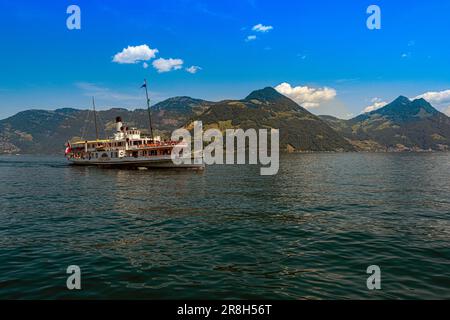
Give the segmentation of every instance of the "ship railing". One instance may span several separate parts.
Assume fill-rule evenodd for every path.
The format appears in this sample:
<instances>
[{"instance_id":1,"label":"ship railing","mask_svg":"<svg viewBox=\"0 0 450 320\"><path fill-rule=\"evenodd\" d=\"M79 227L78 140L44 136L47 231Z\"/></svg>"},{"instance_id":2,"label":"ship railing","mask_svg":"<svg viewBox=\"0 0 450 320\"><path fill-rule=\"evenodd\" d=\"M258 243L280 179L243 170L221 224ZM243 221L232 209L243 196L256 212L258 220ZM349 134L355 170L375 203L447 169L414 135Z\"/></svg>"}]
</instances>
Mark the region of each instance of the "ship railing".
<instances>
[{"instance_id":1,"label":"ship railing","mask_svg":"<svg viewBox=\"0 0 450 320\"><path fill-rule=\"evenodd\" d=\"M168 142L154 143L148 144L144 144L136 146L133 146L139 148L137 149L147 148L164 147L172 147L179 143L178 142L172 141Z\"/></svg>"}]
</instances>

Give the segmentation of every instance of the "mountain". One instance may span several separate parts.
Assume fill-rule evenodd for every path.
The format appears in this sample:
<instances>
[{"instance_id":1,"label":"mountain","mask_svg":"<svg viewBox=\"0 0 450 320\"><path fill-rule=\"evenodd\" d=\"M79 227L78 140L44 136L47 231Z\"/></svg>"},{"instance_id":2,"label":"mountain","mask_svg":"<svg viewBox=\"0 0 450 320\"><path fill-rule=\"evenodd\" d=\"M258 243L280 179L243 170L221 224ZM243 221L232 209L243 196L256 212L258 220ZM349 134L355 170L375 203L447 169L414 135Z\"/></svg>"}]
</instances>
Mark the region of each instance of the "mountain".
<instances>
[{"instance_id":1,"label":"mountain","mask_svg":"<svg viewBox=\"0 0 450 320\"><path fill-rule=\"evenodd\" d=\"M404 151L413 150L417 151L426 150L450 150L450 118L437 110L429 103L423 99L410 100L402 95L395 100L382 108L358 116L349 120L343 120L327 116L321 116L321 119L325 121L338 132L348 139L358 150L381 151Z\"/></svg>"},{"instance_id":2,"label":"mountain","mask_svg":"<svg viewBox=\"0 0 450 320\"><path fill-rule=\"evenodd\" d=\"M152 121L156 134L169 137L172 131L183 126L188 127L196 120L202 120L205 129L213 127L223 130L230 128L254 129L267 128L276 128L280 130L280 148L292 151L347 151L358 150L381 151L426 150L450 150L450 118L438 111L423 99L411 100L402 96L382 108L349 120L344 120L329 116L315 116L271 87L254 91L242 100L228 100L213 102L187 97L176 97L165 100L152 107ZM66 141L79 138L91 139L95 137L93 111L63 108L51 111L45 110L27 110L0 121L0 153L62 153ZM100 137L110 136L114 129L115 119L118 115L131 127L148 128L148 110L140 109L132 111L121 108L115 108L96 113Z\"/></svg>"},{"instance_id":3,"label":"mountain","mask_svg":"<svg viewBox=\"0 0 450 320\"><path fill-rule=\"evenodd\" d=\"M309 112L290 99L280 94L274 88L266 88L253 92L244 99L213 102L187 97L176 97L165 100L152 107L152 120L156 133L168 138L173 130L190 124L195 120L202 120L205 127L254 129L265 128L280 128L280 144L283 149L302 151L351 151L354 147L324 121ZM40 110L30 110L19 113L9 118L0 121L0 152L7 153L57 153L62 151L66 141L73 139L91 139L95 137L93 111L65 108L52 111ZM97 112L97 119L100 137L110 136L114 129L115 117L120 116L130 126L141 128L148 128L148 115L147 110L139 109L133 111L117 108Z\"/></svg>"},{"instance_id":4,"label":"mountain","mask_svg":"<svg viewBox=\"0 0 450 320\"><path fill-rule=\"evenodd\" d=\"M65 108L52 111L44 110L29 110L20 112L13 116L0 121L0 153L60 153L64 148L64 144L69 140L83 137L87 139L95 138L94 116L92 111ZM208 108L206 101L184 97L174 97L161 102L152 107L152 121L156 133L167 137L175 129L181 127L192 118ZM147 110L139 109L132 111L120 108L114 108L109 110L96 112L100 137L111 136L115 127L115 117L120 116L130 126L145 129L149 127Z\"/></svg>"},{"instance_id":5,"label":"mountain","mask_svg":"<svg viewBox=\"0 0 450 320\"><path fill-rule=\"evenodd\" d=\"M192 112L196 113L200 113L204 112L211 102L199 99L195 99L190 97L184 96L180 96L182 97L177 97L169 98L152 106L152 110L163 110L188 114Z\"/></svg>"},{"instance_id":6,"label":"mountain","mask_svg":"<svg viewBox=\"0 0 450 320\"><path fill-rule=\"evenodd\" d=\"M183 126L192 118L201 114L207 110L212 102L183 96L184 97L176 97L167 99L152 106L152 122L154 122L156 128L165 134L169 134L174 130ZM146 124L140 126L136 124L134 126L141 128L148 128L148 120L146 120ZM148 118L147 110L141 110L146 113Z\"/></svg>"},{"instance_id":7,"label":"mountain","mask_svg":"<svg viewBox=\"0 0 450 320\"><path fill-rule=\"evenodd\" d=\"M280 148L287 149L293 151L349 151L353 150L353 146L331 128L327 123L300 106L292 100L279 93L270 87L255 91L242 100L227 100L213 103L207 111L192 119L202 121L205 130L212 127L221 129L220 130L241 128L245 130L251 128L276 128L280 130Z\"/></svg>"}]
</instances>

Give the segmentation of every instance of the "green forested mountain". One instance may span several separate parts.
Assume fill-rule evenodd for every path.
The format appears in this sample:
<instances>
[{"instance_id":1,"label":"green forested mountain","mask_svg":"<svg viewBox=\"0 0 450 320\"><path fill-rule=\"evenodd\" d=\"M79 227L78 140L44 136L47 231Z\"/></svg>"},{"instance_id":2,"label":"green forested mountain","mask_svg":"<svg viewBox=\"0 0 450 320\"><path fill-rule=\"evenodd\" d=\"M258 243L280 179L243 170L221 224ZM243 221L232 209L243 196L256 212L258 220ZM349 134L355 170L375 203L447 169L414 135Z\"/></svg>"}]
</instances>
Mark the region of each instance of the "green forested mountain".
<instances>
[{"instance_id":1,"label":"green forested mountain","mask_svg":"<svg viewBox=\"0 0 450 320\"><path fill-rule=\"evenodd\" d=\"M78 138L91 139L95 138L94 112L87 110L80 110L67 108L52 111L42 110L27 110L0 121L0 153L57 153L64 149L65 142ZM192 118L206 109L205 101L186 97L174 97L152 106L152 120L156 133L166 136L175 129L181 127ZM132 111L125 109L115 108L97 112L98 129L101 139L110 136L113 132L116 117L120 116L130 127L137 127L149 131L149 120L147 110L139 109Z\"/></svg>"},{"instance_id":2,"label":"green forested mountain","mask_svg":"<svg viewBox=\"0 0 450 320\"><path fill-rule=\"evenodd\" d=\"M349 151L353 150L353 146L349 143L338 133L331 128L327 123L300 106L290 99L282 95L272 88L268 87L264 89L255 91L242 100L227 100L215 103L205 112L196 117L195 120L201 120L205 128L214 127L221 129L238 128L246 129L251 128L275 128L280 130L280 146L284 149L295 151Z\"/></svg>"},{"instance_id":3,"label":"green forested mountain","mask_svg":"<svg viewBox=\"0 0 450 320\"><path fill-rule=\"evenodd\" d=\"M381 151L434 150L448 150L450 147L450 118L445 115L434 108L424 99L409 100L408 98L401 96L395 100L382 108L376 110L369 113L363 114L349 120L343 120L328 116L321 116L321 118L350 141L359 150Z\"/></svg>"},{"instance_id":4,"label":"green forested mountain","mask_svg":"<svg viewBox=\"0 0 450 320\"><path fill-rule=\"evenodd\" d=\"M425 150L448 150L450 145L450 118L433 108L429 103L422 99L411 101L404 97L400 97L385 107L349 120L343 120L329 116L315 116L271 87L253 92L242 100L228 100L213 102L187 97L174 97L161 102L152 107L152 118L156 133L168 138L172 131L183 126L188 127L196 120L202 120L205 129L213 127L223 130L230 128L268 128L276 128L280 130L280 147L292 151L346 151L359 150L382 151ZM95 138L93 111L63 108L52 111L44 110L27 110L0 121L0 153L62 153L66 141L79 138L90 139ZM115 108L97 112L99 132L101 138L110 136L113 132L115 119L118 115L131 127L137 127L145 130L149 127L147 110L139 109L131 111L126 109Z\"/></svg>"}]
</instances>

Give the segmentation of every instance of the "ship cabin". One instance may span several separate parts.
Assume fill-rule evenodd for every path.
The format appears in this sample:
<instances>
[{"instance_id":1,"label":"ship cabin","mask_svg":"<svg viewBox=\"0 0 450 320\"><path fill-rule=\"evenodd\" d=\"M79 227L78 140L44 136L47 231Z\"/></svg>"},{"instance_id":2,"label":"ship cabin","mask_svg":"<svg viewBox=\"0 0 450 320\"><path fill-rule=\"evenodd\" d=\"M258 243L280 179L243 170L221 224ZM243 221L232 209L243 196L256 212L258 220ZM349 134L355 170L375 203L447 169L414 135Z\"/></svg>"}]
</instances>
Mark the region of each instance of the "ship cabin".
<instances>
[{"instance_id":1,"label":"ship cabin","mask_svg":"<svg viewBox=\"0 0 450 320\"><path fill-rule=\"evenodd\" d=\"M170 141L161 141L159 135L153 138L149 136L143 136L140 130L124 126L120 117L116 117L116 131L113 138L102 140L78 141L72 144L70 156L76 159L96 160L98 159L102 160L119 159L129 157L135 158L146 157L170 157L173 148L176 142Z\"/></svg>"}]
</instances>

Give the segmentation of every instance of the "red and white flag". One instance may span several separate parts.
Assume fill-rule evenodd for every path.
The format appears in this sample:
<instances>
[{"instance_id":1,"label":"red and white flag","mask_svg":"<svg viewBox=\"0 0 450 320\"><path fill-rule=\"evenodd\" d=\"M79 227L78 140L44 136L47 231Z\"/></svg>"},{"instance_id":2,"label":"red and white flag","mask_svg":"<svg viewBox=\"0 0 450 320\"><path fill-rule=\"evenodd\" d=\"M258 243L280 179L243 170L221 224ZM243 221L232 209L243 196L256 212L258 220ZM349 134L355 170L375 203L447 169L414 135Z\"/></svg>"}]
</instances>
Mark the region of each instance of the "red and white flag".
<instances>
[{"instance_id":1,"label":"red and white flag","mask_svg":"<svg viewBox=\"0 0 450 320\"><path fill-rule=\"evenodd\" d=\"M65 150L65 155L66 155L71 152L71 146L69 142L68 141L67 146Z\"/></svg>"}]
</instances>

